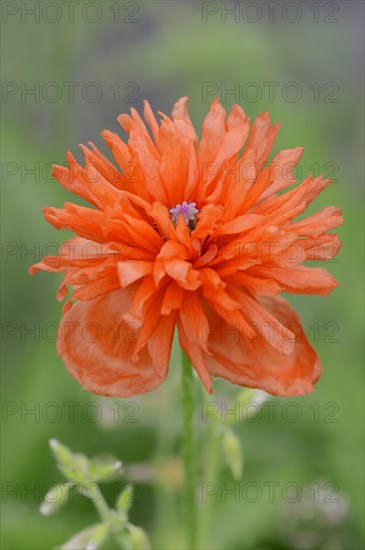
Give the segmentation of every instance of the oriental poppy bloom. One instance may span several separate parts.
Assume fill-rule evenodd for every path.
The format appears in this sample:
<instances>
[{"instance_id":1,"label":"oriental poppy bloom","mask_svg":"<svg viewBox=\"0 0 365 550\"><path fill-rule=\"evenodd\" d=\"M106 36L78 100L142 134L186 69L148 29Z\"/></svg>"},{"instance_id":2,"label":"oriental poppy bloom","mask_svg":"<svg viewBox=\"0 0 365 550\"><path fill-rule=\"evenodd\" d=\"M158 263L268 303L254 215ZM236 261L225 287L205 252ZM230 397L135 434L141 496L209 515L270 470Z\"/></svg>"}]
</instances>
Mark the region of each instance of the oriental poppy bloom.
<instances>
[{"instance_id":1,"label":"oriental poppy bloom","mask_svg":"<svg viewBox=\"0 0 365 550\"><path fill-rule=\"evenodd\" d=\"M62 209L44 208L45 219L57 228L72 230L78 236L62 244L58 256L48 256L31 268L31 273L41 270L65 273L57 295L58 300L64 299L69 286L74 292L64 308L58 336L57 349L69 372L89 391L106 396L127 397L155 389L166 378L175 326L182 347L208 391L212 392L212 376L222 377L235 384L264 390L277 395L296 395L311 392L321 373L320 361L306 338L298 316L279 293L328 295L337 285L336 280L324 269L302 265L305 260L329 260L337 254L341 244L337 235L326 232L342 223L341 211L334 207L327 207L307 218L296 219L329 183L328 179L307 177L298 187L293 172L302 154L301 147L280 151L270 163L266 164L280 124L271 125L268 113L261 114L251 125L241 106L234 105L228 116L218 100L214 101L203 123L201 141L197 136L187 110L187 98L183 97L173 106L172 119L161 113L159 122L146 101L144 108L144 121L134 108L130 115L122 114L118 120L128 136L127 144L115 133L105 130L102 135L116 162L117 168L91 142L89 148L82 146L85 157L84 168L67 152L68 168L54 165L53 174L63 187L91 203L92 208L67 202Z\"/></svg>"}]
</instances>

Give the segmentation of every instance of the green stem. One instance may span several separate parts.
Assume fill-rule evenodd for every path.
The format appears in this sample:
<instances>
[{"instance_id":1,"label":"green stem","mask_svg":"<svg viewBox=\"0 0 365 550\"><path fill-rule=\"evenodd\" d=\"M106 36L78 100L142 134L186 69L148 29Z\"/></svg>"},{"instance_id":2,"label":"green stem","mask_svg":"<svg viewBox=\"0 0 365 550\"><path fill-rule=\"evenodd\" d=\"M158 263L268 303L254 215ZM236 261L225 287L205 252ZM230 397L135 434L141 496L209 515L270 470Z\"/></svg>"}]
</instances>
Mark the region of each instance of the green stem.
<instances>
[{"instance_id":1,"label":"green stem","mask_svg":"<svg viewBox=\"0 0 365 550\"><path fill-rule=\"evenodd\" d=\"M196 510L195 477L195 453L193 429L194 397L193 399L193 376L192 367L188 358L182 350L182 393L183 415L183 438L182 436L184 469L185 514L188 536L189 550L196 550Z\"/></svg>"},{"instance_id":2,"label":"green stem","mask_svg":"<svg viewBox=\"0 0 365 550\"><path fill-rule=\"evenodd\" d=\"M102 521L108 521L110 517L110 509L106 501L99 488L98 494L98 498L94 499L93 502L98 513Z\"/></svg>"},{"instance_id":3,"label":"green stem","mask_svg":"<svg viewBox=\"0 0 365 550\"><path fill-rule=\"evenodd\" d=\"M101 492L100 488L98 488L98 498L93 500L96 509L102 521L105 522L109 520L111 511L104 497ZM113 533L112 536L120 549L125 548L124 543L124 536L119 533Z\"/></svg>"},{"instance_id":4,"label":"green stem","mask_svg":"<svg viewBox=\"0 0 365 550\"><path fill-rule=\"evenodd\" d=\"M217 478L217 474L219 461L220 435L219 425L215 422L211 421L209 433L209 439L205 456L205 461L206 467L204 470L204 480L211 483L215 483ZM213 505L212 498L207 498L206 502L202 502L202 509L201 507L198 535L198 548L205 548L205 540L208 529L208 523L210 519Z\"/></svg>"}]
</instances>

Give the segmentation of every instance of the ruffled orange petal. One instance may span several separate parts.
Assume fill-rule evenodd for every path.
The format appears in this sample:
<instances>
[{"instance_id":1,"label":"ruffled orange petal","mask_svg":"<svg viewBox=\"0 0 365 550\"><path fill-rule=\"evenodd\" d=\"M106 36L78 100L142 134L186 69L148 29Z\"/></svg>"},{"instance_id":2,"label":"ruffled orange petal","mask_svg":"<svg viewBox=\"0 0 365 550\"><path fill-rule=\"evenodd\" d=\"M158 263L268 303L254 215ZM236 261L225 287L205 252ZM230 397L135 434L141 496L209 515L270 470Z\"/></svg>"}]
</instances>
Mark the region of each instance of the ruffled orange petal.
<instances>
[{"instance_id":1,"label":"ruffled orange petal","mask_svg":"<svg viewBox=\"0 0 365 550\"><path fill-rule=\"evenodd\" d=\"M250 270L250 274L260 277L267 277L277 281L283 291L291 293L302 294L328 295L338 284L336 280L329 272L322 268L316 268L305 266L297 266L290 268L256 266Z\"/></svg>"},{"instance_id":2,"label":"ruffled orange petal","mask_svg":"<svg viewBox=\"0 0 365 550\"><path fill-rule=\"evenodd\" d=\"M180 319L178 319L177 325L178 329L178 333L179 341L181 347L190 360L202 382L209 394L213 393L211 376L208 370L207 364L204 359L203 353L200 345L198 345L191 340L189 336L189 332L187 333Z\"/></svg>"},{"instance_id":3,"label":"ruffled orange petal","mask_svg":"<svg viewBox=\"0 0 365 550\"><path fill-rule=\"evenodd\" d=\"M313 391L321 372L320 362L314 350L309 343L305 335L298 316L282 297L260 298L260 305L290 331L295 331L296 339L293 351L287 355L282 355L262 337L260 333L253 339L240 335L235 327L227 324L224 320L213 313L209 315L211 333L207 337L208 349L213 355L204 355L204 359L211 375L220 377L239 385L262 389L272 394L281 396L302 395Z\"/></svg>"},{"instance_id":4,"label":"ruffled orange petal","mask_svg":"<svg viewBox=\"0 0 365 550\"><path fill-rule=\"evenodd\" d=\"M69 372L84 387L95 394L125 398L152 390L159 386L167 375L175 322L174 316L166 317L161 326L152 333L146 346L139 353L140 357L135 363L132 359L139 335L138 326L121 320L121 315L129 310L131 293L124 290L118 290L107 295L85 302L78 302L64 315L60 324L57 349Z\"/></svg>"}]
</instances>

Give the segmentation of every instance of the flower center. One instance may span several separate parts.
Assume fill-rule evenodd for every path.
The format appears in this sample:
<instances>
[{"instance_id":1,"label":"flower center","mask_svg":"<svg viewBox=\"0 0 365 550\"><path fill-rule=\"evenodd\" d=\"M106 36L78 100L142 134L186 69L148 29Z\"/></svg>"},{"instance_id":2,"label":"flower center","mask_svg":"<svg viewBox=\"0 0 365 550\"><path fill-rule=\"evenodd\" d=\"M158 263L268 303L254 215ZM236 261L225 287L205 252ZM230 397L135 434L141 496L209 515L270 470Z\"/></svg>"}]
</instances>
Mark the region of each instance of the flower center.
<instances>
[{"instance_id":1,"label":"flower center","mask_svg":"<svg viewBox=\"0 0 365 550\"><path fill-rule=\"evenodd\" d=\"M177 223L180 216L183 216L185 224L189 226L192 230L195 226L197 221L197 215L199 211L196 207L196 202L189 202L184 201L182 204L178 204L174 207L169 210L171 217L172 222L175 224Z\"/></svg>"}]
</instances>

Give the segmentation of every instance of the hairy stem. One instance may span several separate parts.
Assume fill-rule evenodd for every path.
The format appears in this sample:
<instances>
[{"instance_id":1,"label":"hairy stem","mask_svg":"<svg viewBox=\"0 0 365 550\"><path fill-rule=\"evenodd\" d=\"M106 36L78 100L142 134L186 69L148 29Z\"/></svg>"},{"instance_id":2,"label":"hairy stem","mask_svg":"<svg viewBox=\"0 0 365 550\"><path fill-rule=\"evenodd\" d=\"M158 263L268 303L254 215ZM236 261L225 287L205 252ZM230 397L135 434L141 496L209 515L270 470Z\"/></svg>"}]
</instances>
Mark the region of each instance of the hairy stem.
<instances>
[{"instance_id":1,"label":"hairy stem","mask_svg":"<svg viewBox=\"0 0 365 550\"><path fill-rule=\"evenodd\" d=\"M220 437L219 426L216 422L211 422L209 427L208 442L205 457L204 480L210 483L216 483L219 463L219 446L221 438ZM198 548L204 548L205 541L209 527L209 522L211 518L213 503L211 498L209 498L202 502L202 508L200 513L200 517L198 533Z\"/></svg>"},{"instance_id":2,"label":"hairy stem","mask_svg":"<svg viewBox=\"0 0 365 550\"><path fill-rule=\"evenodd\" d=\"M182 393L183 415L183 433L182 440L184 468L184 499L186 523L187 528L189 549L196 549L196 513L195 476L195 461L196 459L195 452L193 426L194 402L193 393L193 376L192 367L187 356L182 351Z\"/></svg>"}]
</instances>

